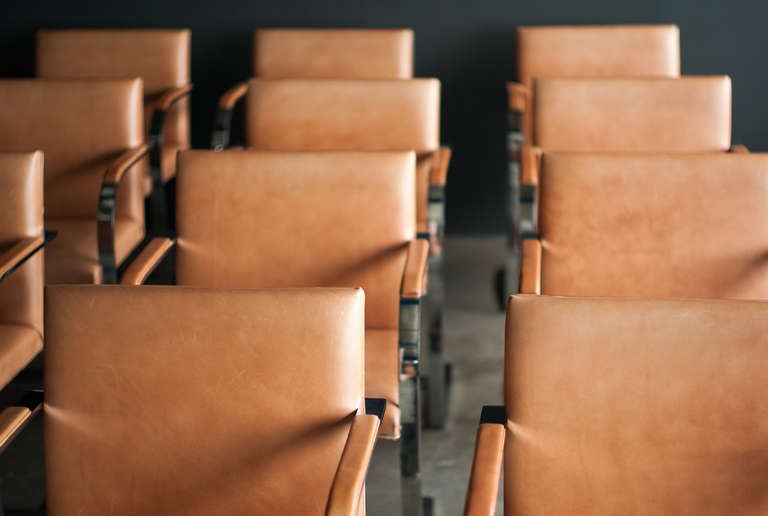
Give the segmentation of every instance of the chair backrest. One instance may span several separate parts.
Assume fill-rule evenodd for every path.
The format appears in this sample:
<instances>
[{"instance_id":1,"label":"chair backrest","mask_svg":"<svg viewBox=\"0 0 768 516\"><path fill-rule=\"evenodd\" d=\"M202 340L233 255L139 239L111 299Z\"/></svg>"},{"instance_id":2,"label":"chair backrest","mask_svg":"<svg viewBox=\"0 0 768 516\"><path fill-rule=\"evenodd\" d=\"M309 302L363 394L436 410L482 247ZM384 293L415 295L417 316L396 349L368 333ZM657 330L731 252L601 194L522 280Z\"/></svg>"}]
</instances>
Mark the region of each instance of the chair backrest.
<instances>
[{"instance_id":1,"label":"chair backrest","mask_svg":"<svg viewBox=\"0 0 768 516\"><path fill-rule=\"evenodd\" d=\"M680 73L680 57L679 28L674 25L607 25L603 26L555 26L521 27L517 29L517 79L532 92L534 78L557 77L678 77ZM525 134L530 135L532 110L528 109L525 115Z\"/></svg>"},{"instance_id":2,"label":"chair backrest","mask_svg":"<svg viewBox=\"0 0 768 516\"><path fill-rule=\"evenodd\" d=\"M645 155L547 154L543 156L539 196L539 229L542 242L541 271L541 292L545 294L579 296L682 297L768 299L768 154L723 154Z\"/></svg>"},{"instance_id":3,"label":"chair backrest","mask_svg":"<svg viewBox=\"0 0 768 516\"><path fill-rule=\"evenodd\" d=\"M144 80L145 110L145 121L148 125L154 104L160 94L171 88L183 86L190 83L190 31L186 29L112 29L108 30L68 29L64 30L41 30L37 33L36 66L38 77L49 79L129 79L140 77ZM189 148L189 111L187 99L182 99L167 112L165 124L164 143Z\"/></svg>"},{"instance_id":4,"label":"chair backrest","mask_svg":"<svg viewBox=\"0 0 768 516\"><path fill-rule=\"evenodd\" d=\"M45 217L95 217L100 187L105 171L112 161L128 148L139 146L144 140L142 125L142 84L140 79L99 81L90 80L68 81L46 80L0 80L0 151L25 151L40 149L45 153ZM143 222L144 214L142 185L143 169L138 165L124 176L118 191L117 216L124 217Z\"/></svg>"},{"instance_id":5,"label":"chair backrest","mask_svg":"<svg viewBox=\"0 0 768 516\"><path fill-rule=\"evenodd\" d=\"M364 296L359 289L225 290L172 287L117 287L49 286L46 299L45 428L47 508L50 512L88 514L320 514L324 512L354 414L362 407L364 394Z\"/></svg>"},{"instance_id":6,"label":"chair backrest","mask_svg":"<svg viewBox=\"0 0 768 516\"><path fill-rule=\"evenodd\" d=\"M410 79L413 75L413 31L409 29L259 29L254 32L254 75L258 77L280 79L329 79L333 78L356 79Z\"/></svg>"},{"instance_id":7,"label":"chair backrest","mask_svg":"<svg viewBox=\"0 0 768 516\"><path fill-rule=\"evenodd\" d=\"M688 77L677 79L539 79L535 80L534 129L533 144L548 151L598 152L704 152L725 151L730 147L731 117L731 80L724 76Z\"/></svg>"},{"instance_id":8,"label":"chair backrest","mask_svg":"<svg viewBox=\"0 0 768 516\"><path fill-rule=\"evenodd\" d=\"M0 153L0 253L26 238L43 236L43 154L37 151L28 153ZM44 277L42 252L38 252L17 269L0 284L0 324L10 324L28 326L43 334L43 289Z\"/></svg>"},{"instance_id":9,"label":"chair backrest","mask_svg":"<svg viewBox=\"0 0 768 516\"><path fill-rule=\"evenodd\" d=\"M615 514L649 516L661 514L691 514L713 516L762 513L768 502L763 483L768 473L767 377L764 366L768 357L768 304L759 301L647 300L514 296L508 305L505 371L505 402L508 420L504 476L506 514L605 516Z\"/></svg>"},{"instance_id":10,"label":"chair backrest","mask_svg":"<svg viewBox=\"0 0 768 516\"><path fill-rule=\"evenodd\" d=\"M415 237L414 155L410 152L370 153L291 153L240 151L217 152L192 150L180 153L177 183L177 225L178 239L176 279L179 285L242 287L359 286L366 291L366 323L369 328L398 329L399 292L407 251L407 242Z\"/></svg>"}]
</instances>

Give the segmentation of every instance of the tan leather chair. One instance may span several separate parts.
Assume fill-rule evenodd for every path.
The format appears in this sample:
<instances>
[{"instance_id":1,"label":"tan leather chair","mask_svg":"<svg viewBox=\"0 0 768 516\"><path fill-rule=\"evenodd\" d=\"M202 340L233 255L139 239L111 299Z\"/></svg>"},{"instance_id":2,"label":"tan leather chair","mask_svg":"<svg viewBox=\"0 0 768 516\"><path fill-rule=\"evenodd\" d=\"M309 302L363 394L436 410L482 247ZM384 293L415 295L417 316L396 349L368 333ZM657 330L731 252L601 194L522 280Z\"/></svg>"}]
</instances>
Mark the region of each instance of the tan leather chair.
<instances>
[{"instance_id":1,"label":"tan leather chair","mask_svg":"<svg viewBox=\"0 0 768 516\"><path fill-rule=\"evenodd\" d=\"M768 154L722 153L678 155L664 154L599 154L545 153L542 160L539 190L539 238L523 240L521 292L573 296L603 296L768 299L768 225L761 222L768 219Z\"/></svg>"},{"instance_id":2,"label":"tan leather chair","mask_svg":"<svg viewBox=\"0 0 768 516\"><path fill-rule=\"evenodd\" d=\"M0 80L0 151L25 151L40 149L45 153L45 227L58 232L58 237L46 250L46 283L115 283L117 266L121 265L144 237L144 211L141 182L149 146L143 143L142 83L140 79L102 81Z\"/></svg>"},{"instance_id":3,"label":"tan leather chair","mask_svg":"<svg viewBox=\"0 0 768 516\"><path fill-rule=\"evenodd\" d=\"M413 78L414 35L412 29L259 29L254 32L254 77L281 79L408 79Z\"/></svg>"},{"instance_id":4,"label":"tan leather chair","mask_svg":"<svg viewBox=\"0 0 768 516\"><path fill-rule=\"evenodd\" d=\"M47 289L45 400L46 506L51 514L364 514L364 479L375 441L380 418L365 411L364 392L364 295L360 289L235 290L170 287L139 288L131 287L57 286Z\"/></svg>"},{"instance_id":5,"label":"tan leather chair","mask_svg":"<svg viewBox=\"0 0 768 516\"><path fill-rule=\"evenodd\" d=\"M768 427L764 424L768 403L764 393L768 387L764 367L767 357L768 303L752 301L660 300L513 296L508 306L505 370L505 407L485 408L478 433L465 511L465 516L495 515L500 473L504 468L504 513L519 515L552 515L577 514L581 516L685 514L712 516L763 513L768 500L764 487L768 466Z\"/></svg>"},{"instance_id":6,"label":"tan leather chair","mask_svg":"<svg viewBox=\"0 0 768 516\"><path fill-rule=\"evenodd\" d=\"M145 186L145 194L152 192L151 203L152 228L155 233L167 231L164 184L175 176L176 152L190 147L190 128L188 96L192 89L190 78L190 31L186 29L110 29L106 30L78 29L52 30L38 30L37 37L36 68L38 77L48 79L129 79L140 76L144 82L144 113L148 140L153 146L150 169Z\"/></svg>"}]
</instances>

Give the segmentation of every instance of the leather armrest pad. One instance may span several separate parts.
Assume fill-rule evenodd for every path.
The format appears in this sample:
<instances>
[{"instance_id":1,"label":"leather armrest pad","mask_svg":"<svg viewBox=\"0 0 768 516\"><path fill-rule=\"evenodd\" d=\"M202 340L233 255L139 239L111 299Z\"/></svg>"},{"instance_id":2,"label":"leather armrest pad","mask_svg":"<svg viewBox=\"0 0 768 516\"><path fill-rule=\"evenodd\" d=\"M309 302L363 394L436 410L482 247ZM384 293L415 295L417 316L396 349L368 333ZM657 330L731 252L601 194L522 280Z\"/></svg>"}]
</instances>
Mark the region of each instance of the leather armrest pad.
<instances>
[{"instance_id":1,"label":"leather armrest pad","mask_svg":"<svg viewBox=\"0 0 768 516\"><path fill-rule=\"evenodd\" d=\"M139 146L125 151L113 162L107 170L104 177L104 181L110 183L119 183L123 176L136 162L149 153L150 148L150 144L143 144Z\"/></svg>"},{"instance_id":2,"label":"leather armrest pad","mask_svg":"<svg viewBox=\"0 0 768 516\"><path fill-rule=\"evenodd\" d=\"M375 444L380 423L379 417L372 415L357 415L354 420L340 462L333 485L328 506L327 514L335 516L353 516L357 514L366 475Z\"/></svg>"},{"instance_id":3,"label":"leather armrest pad","mask_svg":"<svg viewBox=\"0 0 768 516\"><path fill-rule=\"evenodd\" d=\"M167 238L153 238L147 245L125 271L121 280L121 285L141 285L162 260L175 243L174 240Z\"/></svg>"},{"instance_id":4,"label":"leather armrest pad","mask_svg":"<svg viewBox=\"0 0 768 516\"><path fill-rule=\"evenodd\" d=\"M193 88L193 84L189 84L179 87L171 88L162 93L156 103L156 109L167 111L176 102L191 92Z\"/></svg>"},{"instance_id":5,"label":"leather armrest pad","mask_svg":"<svg viewBox=\"0 0 768 516\"><path fill-rule=\"evenodd\" d=\"M515 82L507 82L508 105L508 109L512 111L525 112L528 103L529 93L528 88L522 84Z\"/></svg>"},{"instance_id":6,"label":"leather armrest pad","mask_svg":"<svg viewBox=\"0 0 768 516\"><path fill-rule=\"evenodd\" d=\"M520 292L523 294L532 294L539 295L541 292L541 269L542 249L540 240L536 239L524 239L522 242L522 251L520 281Z\"/></svg>"},{"instance_id":7,"label":"leather armrest pad","mask_svg":"<svg viewBox=\"0 0 768 516\"><path fill-rule=\"evenodd\" d=\"M239 83L227 91L220 97L219 104L219 109L228 110L232 110L237 102L243 97L244 97L248 90L248 83Z\"/></svg>"},{"instance_id":8,"label":"leather armrest pad","mask_svg":"<svg viewBox=\"0 0 768 516\"><path fill-rule=\"evenodd\" d=\"M401 298L418 299L426 295L427 269L427 265L429 253L429 244L426 240L420 239L410 240L406 261L404 273L401 288Z\"/></svg>"},{"instance_id":9,"label":"leather armrest pad","mask_svg":"<svg viewBox=\"0 0 768 516\"><path fill-rule=\"evenodd\" d=\"M11 270L21 262L36 248L42 245L45 241L43 236L35 237L25 238L6 251L0 254L0 278L2 278Z\"/></svg>"},{"instance_id":10,"label":"leather armrest pad","mask_svg":"<svg viewBox=\"0 0 768 516\"><path fill-rule=\"evenodd\" d=\"M744 145L738 144L732 146L730 150L731 153L750 153L749 149Z\"/></svg>"},{"instance_id":11,"label":"leather armrest pad","mask_svg":"<svg viewBox=\"0 0 768 516\"><path fill-rule=\"evenodd\" d=\"M479 425L476 441L475 451L464 512L465 516L495 515L496 510L503 455L506 428L500 424L484 423Z\"/></svg>"},{"instance_id":12,"label":"leather armrest pad","mask_svg":"<svg viewBox=\"0 0 768 516\"><path fill-rule=\"evenodd\" d=\"M543 152L540 148L529 145L523 145L521 149L521 184L537 186L539 179L539 173L540 163Z\"/></svg>"},{"instance_id":13,"label":"leather armrest pad","mask_svg":"<svg viewBox=\"0 0 768 516\"><path fill-rule=\"evenodd\" d=\"M435 186L445 186L447 179L447 174L452 153L451 147L441 146L436 152L434 161L434 165L430 173L430 185Z\"/></svg>"}]
</instances>

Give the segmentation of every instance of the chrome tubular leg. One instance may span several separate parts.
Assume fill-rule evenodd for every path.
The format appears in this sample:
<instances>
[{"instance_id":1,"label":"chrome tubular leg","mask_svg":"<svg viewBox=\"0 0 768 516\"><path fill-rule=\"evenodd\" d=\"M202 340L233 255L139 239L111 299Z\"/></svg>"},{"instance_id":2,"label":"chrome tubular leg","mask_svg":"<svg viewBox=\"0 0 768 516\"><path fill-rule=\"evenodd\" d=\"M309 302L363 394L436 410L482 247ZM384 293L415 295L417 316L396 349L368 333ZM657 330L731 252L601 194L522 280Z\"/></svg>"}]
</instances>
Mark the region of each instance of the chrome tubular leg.
<instances>
[{"instance_id":1,"label":"chrome tubular leg","mask_svg":"<svg viewBox=\"0 0 768 516\"><path fill-rule=\"evenodd\" d=\"M522 124L522 113L515 111L509 111L509 129L507 138L508 158L508 226L507 255L504 274L505 282L502 302L504 302L507 294L519 292L520 241L522 214L520 201L521 197L520 180L520 152L523 141Z\"/></svg>"}]
</instances>

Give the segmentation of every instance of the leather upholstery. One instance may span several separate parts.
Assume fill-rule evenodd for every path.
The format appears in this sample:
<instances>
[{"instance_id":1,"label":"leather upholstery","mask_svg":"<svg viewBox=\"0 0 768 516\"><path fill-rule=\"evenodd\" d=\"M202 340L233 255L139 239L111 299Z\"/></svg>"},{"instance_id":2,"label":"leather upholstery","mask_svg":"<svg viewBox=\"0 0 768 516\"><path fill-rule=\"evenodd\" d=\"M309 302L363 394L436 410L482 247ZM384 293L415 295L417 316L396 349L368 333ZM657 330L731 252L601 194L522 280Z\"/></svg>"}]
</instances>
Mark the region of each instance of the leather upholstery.
<instances>
[{"instance_id":1,"label":"leather upholstery","mask_svg":"<svg viewBox=\"0 0 768 516\"><path fill-rule=\"evenodd\" d=\"M190 31L186 29L119 29L101 30L68 29L64 30L40 30L37 34L37 77L49 79L125 79L140 77L144 80L145 107L144 112L147 131L156 104L162 93L172 88L184 86L190 84ZM175 171L175 151L190 148L190 128L188 99L182 99L167 112L164 129L164 147L162 169L164 180L171 178Z\"/></svg>"},{"instance_id":2,"label":"leather upholstery","mask_svg":"<svg viewBox=\"0 0 768 516\"><path fill-rule=\"evenodd\" d=\"M34 358L42 348L43 322L43 253L39 251L6 277L0 284L0 389L4 386ZM43 154L39 151L20 153L0 153L0 255L22 240L43 236Z\"/></svg>"},{"instance_id":3,"label":"leather upholstery","mask_svg":"<svg viewBox=\"0 0 768 516\"><path fill-rule=\"evenodd\" d=\"M730 147L731 119L731 82L729 77L688 77L677 79L537 79L534 86L535 96L534 143L546 151L600 152L695 152L726 151Z\"/></svg>"},{"instance_id":4,"label":"leather upholstery","mask_svg":"<svg viewBox=\"0 0 768 516\"><path fill-rule=\"evenodd\" d=\"M505 369L505 402L508 420L504 462L505 514L538 516L576 514L580 516L686 514L715 516L765 514L768 503L763 481L768 473L768 428L765 424L768 382L765 372L768 305L764 302L558 298L545 296L513 296L508 306Z\"/></svg>"},{"instance_id":5,"label":"leather upholstery","mask_svg":"<svg viewBox=\"0 0 768 516\"><path fill-rule=\"evenodd\" d=\"M557 26L519 27L517 31L517 80L527 88L528 95L532 94L534 77L678 77L680 73L680 55L679 28L674 25L615 25L611 26ZM526 135L531 135L532 110L526 109L524 116L524 130ZM527 98L527 104L532 106L532 98Z\"/></svg>"},{"instance_id":6,"label":"leather upholstery","mask_svg":"<svg viewBox=\"0 0 768 516\"><path fill-rule=\"evenodd\" d=\"M223 290L176 287L118 287L58 286L47 289L45 430L47 509L51 514L324 514L354 417L363 403L363 293L357 289Z\"/></svg>"},{"instance_id":7,"label":"leather upholstery","mask_svg":"<svg viewBox=\"0 0 768 516\"><path fill-rule=\"evenodd\" d=\"M280 79L329 79L333 78L356 79L410 79L413 75L413 31L408 29L381 30L377 29L260 29L254 32L254 75L258 77Z\"/></svg>"},{"instance_id":8,"label":"leather upholstery","mask_svg":"<svg viewBox=\"0 0 768 516\"><path fill-rule=\"evenodd\" d=\"M414 150L419 155L416 192L417 200L418 232L427 232L427 203L430 172L434 165L433 154L439 150L440 83L436 79L357 81L329 80L272 80L256 79L249 83L246 110L247 145L260 150L312 150L395 151Z\"/></svg>"},{"instance_id":9,"label":"leather upholstery","mask_svg":"<svg viewBox=\"0 0 768 516\"><path fill-rule=\"evenodd\" d=\"M46 247L47 259L46 277L48 282L75 282L93 279L92 271L98 266L98 252L95 239L98 198L103 177L111 162L126 149L143 143L142 118L142 80L95 81L0 80L0 151L41 149L45 154L45 229L59 230L59 237ZM142 240L144 232L143 194L141 181L147 164L143 163L129 171L123 179L118 190L116 214L118 227L118 259L122 258ZM122 226L132 226L135 230L122 232ZM75 263L62 263L71 258Z\"/></svg>"},{"instance_id":10,"label":"leather upholstery","mask_svg":"<svg viewBox=\"0 0 768 516\"><path fill-rule=\"evenodd\" d=\"M477 430L475 450L464 513L465 516L495 515L498 501L498 492L502 467L502 460L504 455L505 433L505 427L499 424L485 424L481 423Z\"/></svg>"},{"instance_id":11,"label":"leather upholstery","mask_svg":"<svg viewBox=\"0 0 768 516\"><path fill-rule=\"evenodd\" d=\"M722 154L693 155L623 155L545 154L540 185L541 289L542 294L578 296L616 296L768 299L768 261L765 254L768 234L768 182L768 154Z\"/></svg>"},{"instance_id":12,"label":"leather upholstery","mask_svg":"<svg viewBox=\"0 0 768 516\"><path fill-rule=\"evenodd\" d=\"M385 337L368 340L366 360L376 362L376 369L366 369L367 396L386 398L395 409L398 398L398 348L397 337L400 289L409 241L415 237L414 156L412 152L371 153L367 152L284 153L237 150L218 152L192 150L181 152L177 182L177 229L176 278L179 285L236 287L362 286L366 293L366 326L368 333L380 330ZM396 410L388 410L380 432L394 437L399 429Z\"/></svg>"}]
</instances>

